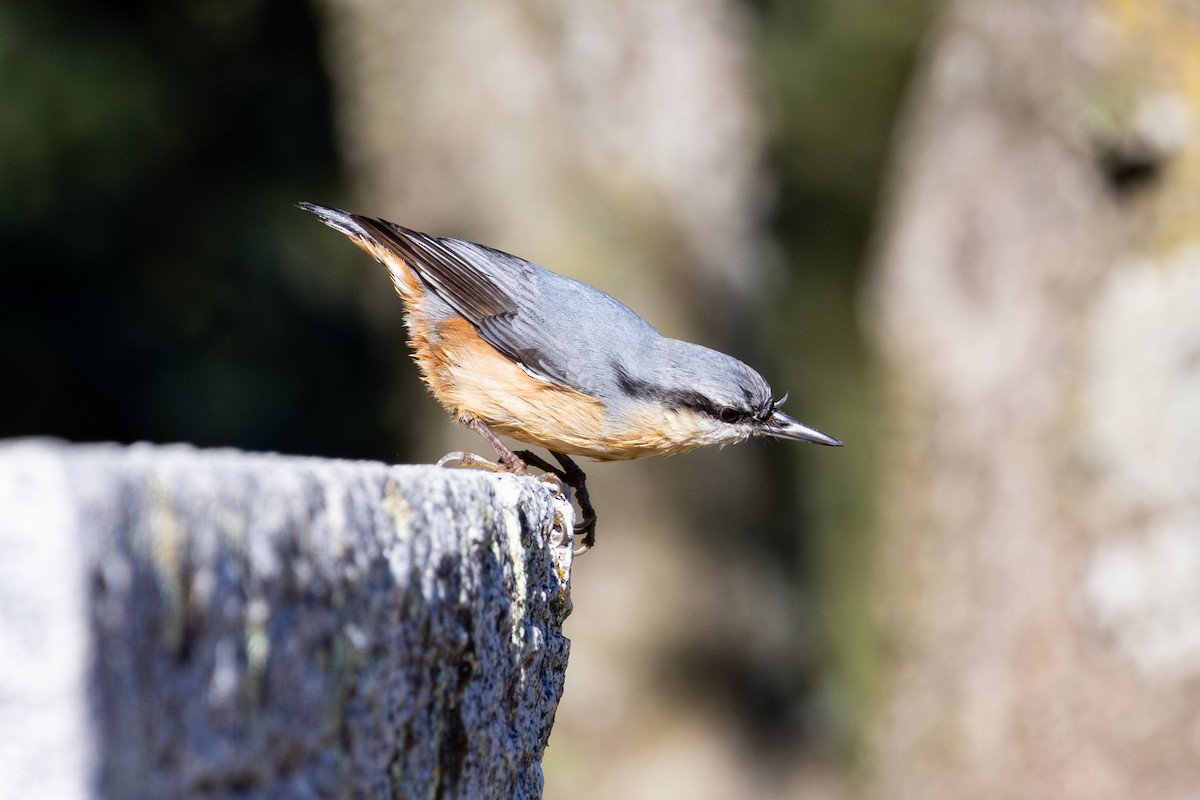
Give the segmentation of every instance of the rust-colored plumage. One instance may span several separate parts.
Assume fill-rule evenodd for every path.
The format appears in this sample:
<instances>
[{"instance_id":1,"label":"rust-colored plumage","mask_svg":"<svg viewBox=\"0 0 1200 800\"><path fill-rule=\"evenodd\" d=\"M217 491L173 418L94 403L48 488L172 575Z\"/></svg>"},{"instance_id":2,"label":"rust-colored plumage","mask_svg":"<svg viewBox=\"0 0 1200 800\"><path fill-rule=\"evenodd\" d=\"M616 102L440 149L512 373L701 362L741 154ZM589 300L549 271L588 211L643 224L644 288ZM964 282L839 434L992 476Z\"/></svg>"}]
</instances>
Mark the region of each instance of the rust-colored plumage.
<instances>
[{"instance_id":1,"label":"rust-colored plumage","mask_svg":"<svg viewBox=\"0 0 1200 800\"><path fill-rule=\"evenodd\" d=\"M681 453L705 445L725 445L757 434L838 446L842 443L785 415L764 378L741 361L705 347L665 337L632 310L598 289L543 269L511 255L463 240L433 237L384 221L310 204L300 204L386 266L403 301L410 346L431 393L451 413L486 439L508 469L523 473L527 462L548 469L574 489L584 513L584 548L591 546L596 518L587 499L583 473L566 454L608 461ZM496 432L549 450L562 465L561 471L526 450L515 454L497 438ZM494 466L477 455L454 454L457 463Z\"/></svg>"}]
</instances>

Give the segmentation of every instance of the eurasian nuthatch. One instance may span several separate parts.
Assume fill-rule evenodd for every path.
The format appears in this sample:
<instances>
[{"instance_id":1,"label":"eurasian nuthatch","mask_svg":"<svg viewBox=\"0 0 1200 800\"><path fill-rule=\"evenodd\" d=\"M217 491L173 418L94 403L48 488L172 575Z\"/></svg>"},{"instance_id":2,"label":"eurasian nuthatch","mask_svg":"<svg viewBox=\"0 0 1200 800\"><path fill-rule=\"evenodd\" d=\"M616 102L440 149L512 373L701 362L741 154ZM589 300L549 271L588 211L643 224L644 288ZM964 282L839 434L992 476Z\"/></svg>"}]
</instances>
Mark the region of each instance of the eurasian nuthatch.
<instances>
[{"instance_id":1,"label":"eurasian nuthatch","mask_svg":"<svg viewBox=\"0 0 1200 800\"><path fill-rule=\"evenodd\" d=\"M454 238L436 238L389 222L303 202L300 207L347 236L387 267L405 307L409 344L431 393L449 412L488 441L507 470L524 474L527 462L554 474L574 488L585 518L576 531L583 534L583 550L594 544L595 515L588 500L583 473L566 454L586 456L603 461L682 453L704 445L727 445L757 434L839 447L843 443L784 414L765 379L742 361L700 345L665 337L635 312L601 290L494 249ZM559 470L528 451L513 452L496 437L496 432L549 450L563 467ZM470 453L453 453L438 463L496 466Z\"/></svg>"}]
</instances>

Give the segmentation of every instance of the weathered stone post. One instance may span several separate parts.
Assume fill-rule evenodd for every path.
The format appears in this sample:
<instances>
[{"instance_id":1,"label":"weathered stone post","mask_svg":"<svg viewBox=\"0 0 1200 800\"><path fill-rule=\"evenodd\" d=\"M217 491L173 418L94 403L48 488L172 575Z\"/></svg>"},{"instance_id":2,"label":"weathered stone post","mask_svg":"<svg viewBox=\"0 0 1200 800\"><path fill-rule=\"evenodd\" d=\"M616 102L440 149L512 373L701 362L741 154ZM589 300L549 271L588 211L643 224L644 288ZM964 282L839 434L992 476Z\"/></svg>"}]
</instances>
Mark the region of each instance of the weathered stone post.
<instances>
[{"instance_id":1,"label":"weathered stone post","mask_svg":"<svg viewBox=\"0 0 1200 800\"><path fill-rule=\"evenodd\" d=\"M152 446L75 446L47 440L0 443L0 775L0 798L277 798L538 797L541 792L540 760L562 690L569 645L560 628L569 611L570 507L536 480L480 472Z\"/></svg>"}]
</instances>

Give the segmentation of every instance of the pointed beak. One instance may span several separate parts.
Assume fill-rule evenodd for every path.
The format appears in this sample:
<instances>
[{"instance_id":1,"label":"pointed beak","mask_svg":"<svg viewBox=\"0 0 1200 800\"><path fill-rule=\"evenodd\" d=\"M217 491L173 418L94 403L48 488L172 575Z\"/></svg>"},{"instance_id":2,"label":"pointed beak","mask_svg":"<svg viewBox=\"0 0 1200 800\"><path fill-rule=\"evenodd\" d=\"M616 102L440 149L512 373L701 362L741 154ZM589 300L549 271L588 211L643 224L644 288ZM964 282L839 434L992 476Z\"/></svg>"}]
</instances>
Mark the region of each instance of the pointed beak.
<instances>
[{"instance_id":1,"label":"pointed beak","mask_svg":"<svg viewBox=\"0 0 1200 800\"><path fill-rule=\"evenodd\" d=\"M809 442L829 446L842 447L843 442L816 429L806 426L780 411L776 410L762 425L760 432L763 435L784 439Z\"/></svg>"}]
</instances>

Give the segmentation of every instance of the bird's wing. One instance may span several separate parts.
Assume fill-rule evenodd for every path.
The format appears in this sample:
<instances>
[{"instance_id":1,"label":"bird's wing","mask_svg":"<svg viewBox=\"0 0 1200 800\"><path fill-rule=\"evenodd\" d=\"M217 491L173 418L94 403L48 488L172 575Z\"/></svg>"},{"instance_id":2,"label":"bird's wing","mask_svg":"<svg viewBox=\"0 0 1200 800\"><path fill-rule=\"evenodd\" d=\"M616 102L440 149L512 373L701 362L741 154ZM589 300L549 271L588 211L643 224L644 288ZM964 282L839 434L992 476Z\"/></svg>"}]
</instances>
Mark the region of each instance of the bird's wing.
<instances>
[{"instance_id":1,"label":"bird's wing","mask_svg":"<svg viewBox=\"0 0 1200 800\"><path fill-rule=\"evenodd\" d=\"M396 251L427 285L458 313L471 322L484 340L538 378L575 388L583 388L569 367L570 355L565 345L537 311L542 300L542 276L550 274L530 263L505 253L461 240L432 237L386 221L353 215L355 220L383 245Z\"/></svg>"}]
</instances>

